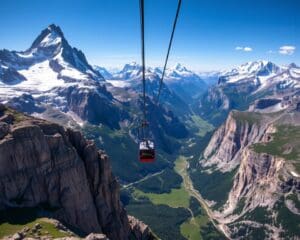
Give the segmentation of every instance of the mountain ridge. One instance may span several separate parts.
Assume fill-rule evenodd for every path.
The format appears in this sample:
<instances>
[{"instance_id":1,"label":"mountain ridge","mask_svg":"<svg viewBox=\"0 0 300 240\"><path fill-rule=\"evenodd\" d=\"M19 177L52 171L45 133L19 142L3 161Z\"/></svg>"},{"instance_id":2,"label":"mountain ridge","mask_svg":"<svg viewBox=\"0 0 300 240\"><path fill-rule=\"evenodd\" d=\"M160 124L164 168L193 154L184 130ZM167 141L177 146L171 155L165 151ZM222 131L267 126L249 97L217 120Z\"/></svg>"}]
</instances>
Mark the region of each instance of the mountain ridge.
<instances>
[{"instance_id":1,"label":"mountain ridge","mask_svg":"<svg viewBox=\"0 0 300 240\"><path fill-rule=\"evenodd\" d=\"M300 70L297 66L292 64L288 67L280 67L268 61L258 61L254 62L249 62L242 65L229 71L221 73L219 80L217 85L213 86L197 100L193 107L194 111L200 114L200 116L207 120L212 121L217 126L225 120L230 110L234 109L241 110L245 110L258 99L263 98L279 98L281 99L289 95L296 95L300 88ZM251 73L247 70L252 68Z\"/></svg>"}]
</instances>

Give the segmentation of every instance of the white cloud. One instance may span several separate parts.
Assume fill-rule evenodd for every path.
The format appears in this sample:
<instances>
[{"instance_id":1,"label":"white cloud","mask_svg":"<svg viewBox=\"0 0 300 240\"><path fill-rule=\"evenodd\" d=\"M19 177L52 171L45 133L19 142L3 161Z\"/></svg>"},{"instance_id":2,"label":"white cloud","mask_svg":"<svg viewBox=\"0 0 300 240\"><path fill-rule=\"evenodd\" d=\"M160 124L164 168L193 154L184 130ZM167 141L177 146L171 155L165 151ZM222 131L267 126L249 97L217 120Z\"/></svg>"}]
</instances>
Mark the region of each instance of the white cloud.
<instances>
[{"instance_id":1,"label":"white cloud","mask_svg":"<svg viewBox=\"0 0 300 240\"><path fill-rule=\"evenodd\" d=\"M238 46L234 49L238 51L240 50L243 50L243 47L240 47Z\"/></svg>"},{"instance_id":2,"label":"white cloud","mask_svg":"<svg viewBox=\"0 0 300 240\"><path fill-rule=\"evenodd\" d=\"M279 53L283 55L291 55L295 52L296 48L295 46L287 45L283 46L282 45L279 49Z\"/></svg>"},{"instance_id":3,"label":"white cloud","mask_svg":"<svg viewBox=\"0 0 300 240\"><path fill-rule=\"evenodd\" d=\"M251 47L244 47L244 51L249 52L253 50Z\"/></svg>"},{"instance_id":4,"label":"white cloud","mask_svg":"<svg viewBox=\"0 0 300 240\"><path fill-rule=\"evenodd\" d=\"M242 47L238 46L234 49L237 51L239 51L250 52L254 50L250 47Z\"/></svg>"}]
</instances>

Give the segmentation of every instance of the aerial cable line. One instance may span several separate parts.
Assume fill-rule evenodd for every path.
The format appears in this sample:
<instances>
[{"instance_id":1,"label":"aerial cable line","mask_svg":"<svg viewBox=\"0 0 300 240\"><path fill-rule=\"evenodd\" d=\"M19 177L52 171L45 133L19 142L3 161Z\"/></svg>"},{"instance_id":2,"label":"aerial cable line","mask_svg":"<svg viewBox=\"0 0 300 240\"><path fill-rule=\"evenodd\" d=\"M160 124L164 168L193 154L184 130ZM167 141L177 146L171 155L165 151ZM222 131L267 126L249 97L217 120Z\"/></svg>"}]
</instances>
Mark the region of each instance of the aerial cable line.
<instances>
[{"instance_id":1,"label":"aerial cable line","mask_svg":"<svg viewBox=\"0 0 300 240\"><path fill-rule=\"evenodd\" d=\"M181 0L178 0L178 4L176 13L175 18L173 24L173 26L171 36L169 42L167 53L165 60L164 67L162 73L162 75L160 81L158 93L156 101L157 105L159 102L159 100L162 88L163 80L164 78L167 65L170 52L174 35L176 27L177 21L179 14L181 6Z\"/></svg>"},{"instance_id":2,"label":"aerial cable line","mask_svg":"<svg viewBox=\"0 0 300 240\"><path fill-rule=\"evenodd\" d=\"M142 75L143 93L143 124L147 123L146 122L146 89L145 70L145 49L144 30L144 0L140 0L140 15L141 33L141 48L142 66Z\"/></svg>"},{"instance_id":3,"label":"aerial cable line","mask_svg":"<svg viewBox=\"0 0 300 240\"><path fill-rule=\"evenodd\" d=\"M146 107L146 89L145 68L145 32L144 30L145 26L144 19L145 21L144 14L144 0L140 0L139 2L140 8L140 15L141 35L141 48L142 68L142 81L143 93L142 98L143 104L143 116L142 127L145 128L147 124ZM176 27L177 22L181 6L181 4L182 0L178 0L178 4L171 34L168 47L167 54L165 60L164 66L161 78L160 77L159 88L158 93L156 101L157 105L159 102L159 98L161 93L162 87L163 82L169 57L170 52ZM144 133L144 138L145 136L145 131Z\"/></svg>"}]
</instances>

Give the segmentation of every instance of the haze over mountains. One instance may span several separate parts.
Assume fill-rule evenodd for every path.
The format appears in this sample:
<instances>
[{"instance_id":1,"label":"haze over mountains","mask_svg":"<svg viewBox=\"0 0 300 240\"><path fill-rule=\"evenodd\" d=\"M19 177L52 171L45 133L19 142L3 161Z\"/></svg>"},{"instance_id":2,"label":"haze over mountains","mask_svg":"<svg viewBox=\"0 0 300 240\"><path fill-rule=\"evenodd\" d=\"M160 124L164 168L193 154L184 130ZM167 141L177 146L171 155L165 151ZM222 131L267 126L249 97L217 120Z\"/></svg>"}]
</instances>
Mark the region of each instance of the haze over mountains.
<instances>
[{"instance_id":1,"label":"haze over mountains","mask_svg":"<svg viewBox=\"0 0 300 240\"><path fill-rule=\"evenodd\" d=\"M168 68L166 72L160 104L155 102L162 70L158 67L149 67L146 72L147 94L147 114L152 136L157 146L157 161L150 165L143 165L137 161L137 146L141 113L141 66L136 63L128 63L119 71L111 72L100 66L91 66L82 51L70 46L61 29L55 25L49 25L35 40L30 48L21 52L0 50L0 101L19 111L82 131L86 137L93 140L97 146L104 149L110 157L113 172L124 186L121 198L129 213L137 216L150 226L158 236L164 239L191 239L185 229L193 229L198 235L219 239L225 236L235 239L245 236L254 238L260 235L269 238L299 237L300 207L299 136L300 116L300 67L293 63L286 66L279 66L269 61L255 61L246 63L227 71L206 73L196 73L181 64ZM177 190L186 198L183 202L175 202ZM209 219L198 223L198 219ZM156 224L159 219L163 226Z\"/></svg>"}]
</instances>

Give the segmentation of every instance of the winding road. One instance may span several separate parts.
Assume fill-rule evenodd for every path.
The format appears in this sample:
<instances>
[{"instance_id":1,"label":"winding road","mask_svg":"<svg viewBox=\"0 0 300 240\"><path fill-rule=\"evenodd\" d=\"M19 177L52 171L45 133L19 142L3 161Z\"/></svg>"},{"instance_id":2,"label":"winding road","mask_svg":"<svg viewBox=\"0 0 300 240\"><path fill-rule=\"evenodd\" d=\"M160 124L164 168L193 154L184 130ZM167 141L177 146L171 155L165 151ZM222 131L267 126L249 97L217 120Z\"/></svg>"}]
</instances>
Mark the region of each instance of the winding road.
<instances>
[{"instance_id":1,"label":"winding road","mask_svg":"<svg viewBox=\"0 0 300 240\"><path fill-rule=\"evenodd\" d=\"M125 189L130 187L138 183L140 183L147 180L148 179L155 176L162 174L165 170L164 170L151 174L148 175L143 178L138 180L138 181L133 182L126 185L122 185L122 189Z\"/></svg>"},{"instance_id":2,"label":"winding road","mask_svg":"<svg viewBox=\"0 0 300 240\"><path fill-rule=\"evenodd\" d=\"M196 198L206 212L212 223L215 227L217 229L225 235L227 239L231 239L227 232L225 231L225 227L223 224L219 224L215 219L213 215L212 211L207 204L199 192L195 189L188 173L187 170L189 166L186 157L181 156L183 163L183 168L179 169L178 172L181 176L183 178L185 190L186 189L190 195Z\"/></svg>"}]
</instances>

